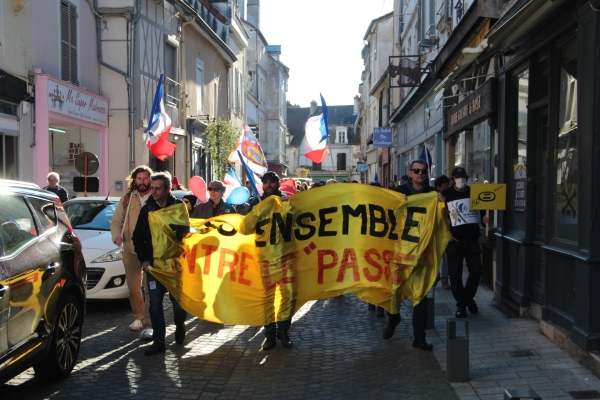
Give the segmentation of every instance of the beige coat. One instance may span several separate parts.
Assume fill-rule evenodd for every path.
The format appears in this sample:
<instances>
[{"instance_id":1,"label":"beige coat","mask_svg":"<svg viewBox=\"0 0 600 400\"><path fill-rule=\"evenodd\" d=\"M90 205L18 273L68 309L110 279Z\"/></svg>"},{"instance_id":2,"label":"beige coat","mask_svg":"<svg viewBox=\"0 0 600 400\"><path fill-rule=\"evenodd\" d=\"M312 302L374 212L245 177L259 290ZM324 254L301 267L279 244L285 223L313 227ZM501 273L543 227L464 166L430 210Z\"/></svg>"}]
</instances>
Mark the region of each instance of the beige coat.
<instances>
[{"instance_id":1,"label":"beige coat","mask_svg":"<svg viewBox=\"0 0 600 400\"><path fill-rule=\"evenodd\" d=\"M121 198L116 208L110 224L113 243L116 239L122 232L123 242L123 251L127 253L135 254L132 237L142 206L141 199L136 189L130 194L130 198L128 206L129 210L128 211L124 209L124 202L127 194ZM127 221L125 219L127 214Z\"/></svg>"}]
</instances>

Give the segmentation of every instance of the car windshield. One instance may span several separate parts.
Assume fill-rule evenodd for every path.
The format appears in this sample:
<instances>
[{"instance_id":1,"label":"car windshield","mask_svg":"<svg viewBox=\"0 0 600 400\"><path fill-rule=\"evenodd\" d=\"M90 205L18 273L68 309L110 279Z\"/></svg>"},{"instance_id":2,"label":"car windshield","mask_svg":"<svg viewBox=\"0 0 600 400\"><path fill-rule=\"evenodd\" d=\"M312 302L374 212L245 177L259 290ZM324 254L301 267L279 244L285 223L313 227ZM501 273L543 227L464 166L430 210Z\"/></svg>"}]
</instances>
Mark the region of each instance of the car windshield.
<instances>
[{"instance_id":1,"label":"car windshield","mask_svg":"<svg viewBox=\"0 0 600 400\"><path fill-rule=\"evenodd\" d=\"M78 229L97 230L110 231L110 223L116 207L117 203L106 201L84 201L76 202L69 202L64 205L65 210L70 219L73 228Z\"/></svg>"}]
</instances>

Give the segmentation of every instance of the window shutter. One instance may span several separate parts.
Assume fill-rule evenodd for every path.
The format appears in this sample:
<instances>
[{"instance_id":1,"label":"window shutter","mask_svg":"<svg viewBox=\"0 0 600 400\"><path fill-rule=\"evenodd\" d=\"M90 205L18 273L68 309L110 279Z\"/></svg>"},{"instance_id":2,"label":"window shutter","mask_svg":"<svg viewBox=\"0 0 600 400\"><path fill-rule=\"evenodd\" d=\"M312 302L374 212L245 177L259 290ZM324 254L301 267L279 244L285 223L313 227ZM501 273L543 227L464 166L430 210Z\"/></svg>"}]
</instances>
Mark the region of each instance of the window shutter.
<instances>
[{"instance_id":1,"label":"window shutter","mask_svg":"<svg viewBox=\"0 0 600 400\"><path fill-rule=\"evenodd\" d=\"M165 59L164 76L176 82L176 73L175 75L176 67L176 54L177 50L175 47L165 44ZM175 86L172 82L165 80L164 85L165 90L165 94L171 96L166 98L170 103L174 102L175 92Z\"/></svg>"},{"instance_id":2,"label":"window shutter","mask_svg":"<svg viewBox=\"0 0 600 400\"><path fill-rule=\"evenodd\" d=\"M77 7L66 1L61 1L60 7L61 29L61 79L70 82L75 85L79 85L78 78L77 47Z\"/></svg>"}]
</instances>

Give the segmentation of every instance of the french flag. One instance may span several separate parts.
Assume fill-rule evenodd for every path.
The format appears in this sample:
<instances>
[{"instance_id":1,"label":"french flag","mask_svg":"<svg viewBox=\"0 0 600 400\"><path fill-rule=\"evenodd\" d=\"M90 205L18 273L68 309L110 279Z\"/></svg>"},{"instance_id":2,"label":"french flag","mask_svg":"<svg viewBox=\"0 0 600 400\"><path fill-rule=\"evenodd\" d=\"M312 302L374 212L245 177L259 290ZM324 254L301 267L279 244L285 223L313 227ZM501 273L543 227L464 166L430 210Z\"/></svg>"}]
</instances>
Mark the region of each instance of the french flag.
<instances>
[{"instance_id":1,"label":"french flag","mask_svg":"<svg viewBox=\"0 0 600 400\"><path fill-rule=\"evenodd\" d=\"M161 74L157 85L157 88L152 106L149 125L144 131L145 135L146 144L149 149L156 158L163 161L174 153L176 145L166 140L171 130L171 120L164 108L163 95L163 74Z\"/></svg>"},{"instance_id":2,"label":"french flag","mask_svg":"<svg viewBox=\"0 0 600 400\"><path fill-rule=\"evenodd\" d=\"M328 116L327 107L324 99L322 95L320 95L322 107L322 114L309 118L305 125L305 134L303 142L304 153L305 157L316 163L321 163L328 154L327 146L328 134L328 124L327 120Z\"/></svg>"}]
</instances>

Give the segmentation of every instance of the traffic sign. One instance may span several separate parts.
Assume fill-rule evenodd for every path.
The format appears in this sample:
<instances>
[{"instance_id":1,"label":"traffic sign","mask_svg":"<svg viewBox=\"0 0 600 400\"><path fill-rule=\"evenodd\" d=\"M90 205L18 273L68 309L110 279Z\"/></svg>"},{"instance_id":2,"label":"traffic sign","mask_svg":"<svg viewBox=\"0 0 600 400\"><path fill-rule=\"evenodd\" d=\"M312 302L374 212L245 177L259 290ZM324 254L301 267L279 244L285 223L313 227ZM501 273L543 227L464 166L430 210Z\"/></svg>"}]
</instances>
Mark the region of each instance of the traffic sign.
<instances>
[{"instance_id":1,"label":"traffic sign","mask_svg":"<svg viewBox=\"0 0 600 400\"><path fill-rule=\"evenodd\" d=\"M506 210L506 184L485 183L483 184L476 183L478 184L471 184L470 189L470 199L471 203L470 210Z\"/></svg>"}]
</instances>

